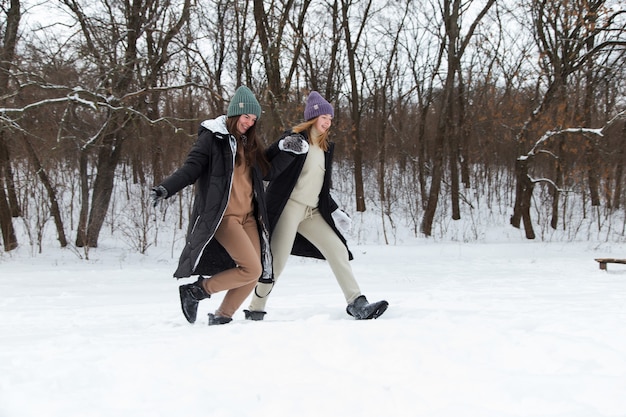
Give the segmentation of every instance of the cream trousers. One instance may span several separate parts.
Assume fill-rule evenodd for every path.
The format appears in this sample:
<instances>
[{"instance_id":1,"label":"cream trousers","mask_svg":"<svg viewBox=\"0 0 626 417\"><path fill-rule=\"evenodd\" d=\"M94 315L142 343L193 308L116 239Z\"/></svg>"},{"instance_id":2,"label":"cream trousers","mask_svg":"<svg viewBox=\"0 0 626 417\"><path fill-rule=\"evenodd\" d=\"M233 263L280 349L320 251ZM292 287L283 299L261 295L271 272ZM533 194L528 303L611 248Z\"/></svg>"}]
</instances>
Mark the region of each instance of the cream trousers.
<instances>
[{"instance_id":1,"label":"cream trousers","mask_svg":"<svg viewBox=\"0 0 626 417\"><path fill-rule=\"evenodd\" d=\"M341 240L323 218L317 209L289 199L271 236L271 247L273 259L274 284L268 284L258 283L250 304L250 311L264 311L272 286L275 285L281 275L290 254L297 233L299 233L311 242L322 254L328 262L348 304L358 297L361 293L349 263L348 250Z\"/></svg>"}]
</instances>

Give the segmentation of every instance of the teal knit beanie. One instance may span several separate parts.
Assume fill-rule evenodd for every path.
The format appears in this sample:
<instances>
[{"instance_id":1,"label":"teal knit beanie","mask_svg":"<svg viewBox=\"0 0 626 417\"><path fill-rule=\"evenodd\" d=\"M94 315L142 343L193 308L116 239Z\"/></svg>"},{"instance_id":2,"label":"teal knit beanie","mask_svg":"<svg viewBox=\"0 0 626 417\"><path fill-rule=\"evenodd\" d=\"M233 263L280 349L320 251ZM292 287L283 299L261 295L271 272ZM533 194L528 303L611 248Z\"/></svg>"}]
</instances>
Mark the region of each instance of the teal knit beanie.
<instances>
[{"instance_id":1,"label":"teal knit beanie","mask_svg":"<svg viewBox=\"0 0 626 417\"><path fill-rule=\"evenodd\" d=\"M245 86L240 86L236 91L228 107L227 117L235 116L245 114L255 114L258 120L261 115L261 106L250 89Z\"/></svg>"}]
</instances>

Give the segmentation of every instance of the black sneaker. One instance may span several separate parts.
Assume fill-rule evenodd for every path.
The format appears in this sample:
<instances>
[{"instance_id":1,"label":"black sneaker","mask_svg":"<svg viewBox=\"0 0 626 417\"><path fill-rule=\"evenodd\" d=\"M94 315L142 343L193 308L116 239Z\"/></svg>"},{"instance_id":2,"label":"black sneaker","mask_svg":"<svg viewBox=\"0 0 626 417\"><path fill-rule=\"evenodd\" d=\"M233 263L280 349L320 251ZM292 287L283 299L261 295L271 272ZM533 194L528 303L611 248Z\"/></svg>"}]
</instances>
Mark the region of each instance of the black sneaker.
<instances>
[{"instance_id":1,"label":"black sneaker","mask_svg":"<svg viewBox=\"0 0 626 417\"><path fill-rule=\"evenodd\" d=\"M230 323L232 320L232 318L223 316L216 316L215 314L209 313L208 316L208 324L209 326L216 325L220 325Z\"/></svg>"},{"instance_id":2,"label":"black sneaker","mask_svg":"<svg viewBox=\"0 0 626 417\"><path fill-rule=\"evenodd\" d=\"M375 319L382 315L388 307L388 302L384 300L372 303L369 303L364 295L361 295L346 307L346 311L348 314L358 320Z\"/></svg>"},{"instance_id":3,"label":"black sneaker","mask_svg":"<svg viewBox=\"0 0 626 417\"><path fill-rule=\"evenodd\" d=\"M252 311L245 309L244 312L245 318L246 320L259 321L263 320L266 313L265 311Z\"/></svg>"},{"instance_id":4,"label":"black sneaker","mask_svg":"<svg viewBox=\"0 0 626 417\"><path fill-rule=\"evenodd\" d=\"M185 317L189 323L194 323L196 320L197 312L199 301L206 298L210 298L210 294L205 291L202 285L203 277L199 277L196 282L179 286L179 292L182 310Z\"/></svg>"}]
</instances>

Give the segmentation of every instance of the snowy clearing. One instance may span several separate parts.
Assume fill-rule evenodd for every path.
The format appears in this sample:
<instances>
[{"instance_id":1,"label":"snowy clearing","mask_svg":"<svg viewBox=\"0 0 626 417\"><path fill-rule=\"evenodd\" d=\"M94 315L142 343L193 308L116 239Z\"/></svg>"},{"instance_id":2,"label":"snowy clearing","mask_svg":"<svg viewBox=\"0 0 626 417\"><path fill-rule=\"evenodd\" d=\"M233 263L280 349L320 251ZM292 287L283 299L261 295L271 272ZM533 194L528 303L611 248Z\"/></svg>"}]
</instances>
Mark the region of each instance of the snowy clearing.
<instances>
[{"instance_id":1,"label":"snowy clearing","mask_svg":"<svg viewBox=\"0 0 626 417\"><path fill-rule=\"evenodd\" d=\"M600 271L594 257L626 255L624 246L586 243L437 243L426 240L400 246L351 246L356 258L352 264L363 292L370 300L387 299L391 307L376 321L355 321L345 313L345 302L326 262L292 257L269 302L265 322L244 321L241 310L229 325L207 327L205 316L219 305L221 295L201 302L196 325L187 324L180 311L177 287L184 282L170 278L177 260L153 250L149 256L134 255L119 249L93 249L89 261L81 261L68 251L47 249L48 256L4 255L0 260L0 417L222 416L226 417L327 416L409 416L450 417L565 416L569 417L626 416L626 266L609 264L608 271Z\"/></svg>"}]
</instances>

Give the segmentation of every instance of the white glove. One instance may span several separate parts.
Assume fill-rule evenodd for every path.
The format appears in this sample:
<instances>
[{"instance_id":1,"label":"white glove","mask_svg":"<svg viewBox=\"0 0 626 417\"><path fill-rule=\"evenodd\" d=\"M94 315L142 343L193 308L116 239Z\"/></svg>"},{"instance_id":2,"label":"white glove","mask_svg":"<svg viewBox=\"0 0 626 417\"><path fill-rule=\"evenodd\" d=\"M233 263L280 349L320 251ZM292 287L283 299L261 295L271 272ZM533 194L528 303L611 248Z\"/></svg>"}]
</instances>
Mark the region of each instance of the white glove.
<instances>
[{"instance_id":1,"label":"white glove","mask_svg":"<svg viewBox=\"0 0 626 417\"><path fill-rule=\"evenodd\" d=\"M291 135L284 138L279 141L278 146L280 150L290 152L296 154L303 154L307 153L309 149L309 145L307 141L300 135L296 134L297 135Z\"/></svg>"},{"instance_id":2,"label":"white glove","mask_svg":"<svg viewBox=\"0 0 626 417\"><path fill-rule=\"evenodd\" d=\"M331 217L332 217L338 229L344 234L349 232L351 228L352 221L348 214L341 210L337 209L331 213Z\"/></svg>"}]
</instances>

